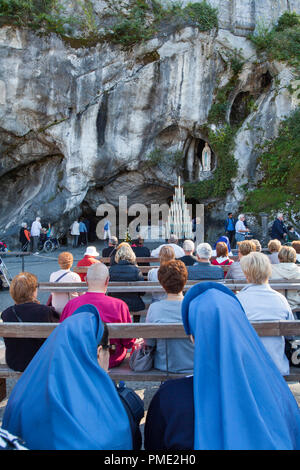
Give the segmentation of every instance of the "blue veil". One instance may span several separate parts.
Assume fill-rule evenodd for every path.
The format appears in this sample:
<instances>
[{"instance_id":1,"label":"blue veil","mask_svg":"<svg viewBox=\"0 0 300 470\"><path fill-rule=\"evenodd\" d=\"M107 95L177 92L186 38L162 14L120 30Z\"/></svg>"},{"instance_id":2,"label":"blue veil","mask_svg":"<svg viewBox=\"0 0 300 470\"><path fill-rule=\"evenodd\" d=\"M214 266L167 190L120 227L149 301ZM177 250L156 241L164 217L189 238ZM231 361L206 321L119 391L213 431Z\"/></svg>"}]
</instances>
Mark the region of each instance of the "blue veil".
<instances>
[{"instance_id":1,"label":"blue veil","mask_svg":"<svg viewBox=\"0 0 300 470\"><path fill-rule=\"evenodd\" d=\"M254 329L248 320L240 303L236 297L226 286L210 282L203 282L192 287L185 296L182 306L182 315L184 327L187 334L192 334L195 339L194 370L194 398L195 418L194 441L195 449L215 450L220 449L245 450L272 450L300 449L300 414L297 403L280 373L267 352Z\"/></svg>"},{"instance_id":2,"label":"blue veil","mask_svg":"<svg viewBox=\"0 0 300 470\"><path fill-rule=\"evenodd\" d=\"M129 420L113 383L108 374L97 363L97 349L102 337L104 328L97 309L91 305L85 305L76 310L73 315L56 327L29 364L11 393L4 415L3 427L24 440L30 449L47 450L132 450L132 441Z\"/></svg>"},{"instance_id":3,"label":"blue veil","mask_svg":"<svg viewBox=\"0 0 300 470\"><path fill-rule=\"evenodd\" d=\"M229 254L231 252L231 248L229 238L226 236L223 236L219 237L217 241L215 243L213 248L215 251L217 243L222 242L223 242L227 245L228 251Z\"/></svg>"}]
</instances>

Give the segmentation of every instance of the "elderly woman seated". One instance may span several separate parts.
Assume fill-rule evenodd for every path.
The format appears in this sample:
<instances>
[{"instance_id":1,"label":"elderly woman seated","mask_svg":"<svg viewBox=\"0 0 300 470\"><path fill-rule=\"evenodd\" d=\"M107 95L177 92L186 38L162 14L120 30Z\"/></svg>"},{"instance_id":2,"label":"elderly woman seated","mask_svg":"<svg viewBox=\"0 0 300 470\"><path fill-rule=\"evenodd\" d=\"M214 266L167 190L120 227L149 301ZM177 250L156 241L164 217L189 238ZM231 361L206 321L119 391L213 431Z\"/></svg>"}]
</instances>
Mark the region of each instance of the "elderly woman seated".
<instances>
[{"instance_id":1,"label":"elderly woman seated","mask_svg":"<svg viewBox=\"0 0 300 470\"><path fill-rule=\"evenodd\" d=\"M21 272L13 278L10 287L10 294L15 303L13 306L9 307L3 311L1 317L4 322L34 322L38 323L59 322L59 315L52 306L41 305L37 299L38 283L36 276L28 272ZM6 361L9 367L17 371L23 372L46 339L28 338L4 338L6 349Z\"/></svg>"},{"instance_id":2,"label":"elderly woman seated","mask_svg":"<svg viewBox=\"0 0 300 470\"><path fill-rule=\"evenodd\" d=\"M146 323L181 323L181 306L183 298L183 289L186 283L188 275L186 265L179 260L172 260L162 264L158 271L158 279L166 293L166 299L151 304L148 311L146 319ZM154 363L154 367L160 370L181 373L192 373L193 369L193 362L194 348L189 339L153 339L145 341L147 345L155 347Z\"/></svg>"},{"instance_id":3,"label":"elderly woman seated","mask_svg":"<svg viewBox=\"0 0 300 470\"><path fill-rule=\"evenodd\" d=\"M282 246L280 241L276 239L272 240L270 240L268 244L268 249L270 253L269 257L271 264L279 264L278 254Z\"/></svg>"},{"instance_id":4,"label":"elderly woman seated","mask_svg":"<svg viewBox=\"0 0 300 470\"><path fill-rule=\"evenodd\" d=\"M278 254L279 264L273 265L271 279L274 280L278 279L282 280L286 280L288 282L292 280L300 280L300 267L296 263L296 252L294 248L289 246L283 246L280 250ZM288 290L287 295L287 299L291 308L300 307L300 289L298 290Z\"/></svg>"},{"instance_id":5,"label":"elderly woman seated","mask_svg":"<svg viewBox=\"0 0 300 470\"><path fill-rule=\"evenodd\" d=\"M175 252L173 248L170 246L166 245L161 248L159 255L160 266L162 266L162 264L175 259ZM148 271L148 281L153 282L158 282L158 275L159 267L156 267ZM155 302L161 300L166 297L166 293L164 293L156 292L152 294L152 302Z\"/></svg>"},{"instance_id":6,"label":"elderly woman seated","mask_svg":"<svg viewBox=\"0 0 300 470\"><path fill-rule=\"evenodd\" d=\"M272 272L272 267L267 256L261 253L253 252L241 259L241 266L247 280L248 285L239 292L237 296L243 307L247 316L250 321L270 321L295 320L288 302L284 296L271 288L268 282ZM288 360L285 354L285 342L284 337L262 337L262 341L266 349L269 353L282 375L289 375L289 365Z\"/></svg>"},{"instance_id":7,"label":"elderly woman seated","mask_svg":"<svg viewBox=\"0 0 300 470\"><path fill-rule=\"evenodd\" d=\"M255 243L250 240L245 240L237 243L238 247L238 255L239 261L237 261L231 265L227 273L227 279L234 279L236 280L245 279L245 276L240 263L242 258L252 252L256 252L256 247Z\"/></svg>"},{"instance_id":8,"label":"elderly woman seated","mask_svg":"<svg viewBox=\"0 0 300 470\"><path fill-rule=\"evenodd\" d=\"M110 281L115 282L144 281L143 275L136 264L136 256L129 244L125 242L120 244L115 255L115 264L110 266L109 271ZM145 305L142 297L145 293L139 292L129 293L125 293L109 294L113 297L123 300L127 305L130 312L138 312L145 309ZM134 314L134 321L139 322L139 316Z\"/></svg>"},{"instance_id":9,"label":"elderly woman seated","mask_svg":"<svg viewBox=\"0 0 300 470\"><path fill-rule=\"evenodd\" d=\"M50 277L49 282L80 283L81 279L77 273L71 272L71 268L73 264L73 257L72 253L66 252L62 252L58 257L58 263L61 270L51 273ZM78 292L51 292L51 304L60 315L68 301L78 296Z\"/></svg>"}]
</instances>

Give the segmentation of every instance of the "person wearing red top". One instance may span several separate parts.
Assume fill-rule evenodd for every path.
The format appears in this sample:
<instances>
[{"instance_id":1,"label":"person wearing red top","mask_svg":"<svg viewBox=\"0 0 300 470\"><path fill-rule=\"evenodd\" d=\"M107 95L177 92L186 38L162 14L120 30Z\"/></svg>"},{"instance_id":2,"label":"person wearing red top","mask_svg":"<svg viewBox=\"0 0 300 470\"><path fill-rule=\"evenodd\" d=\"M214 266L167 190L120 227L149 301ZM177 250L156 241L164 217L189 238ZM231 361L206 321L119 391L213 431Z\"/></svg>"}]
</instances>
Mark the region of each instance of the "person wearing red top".
<instances>
[{"instance_id":1,"label":"person wearing red top","mask_svg":"<svg viewBox=\"0 0 300 470\"><path fill-rule=\"evenodd\" d=\"M79 261L78 261L77 265L78 267L83 266L87 267L93 264L101 262L95 258L99 256L99 254L94 246L87 247L87 248L83 258ZM86 273L79 273L80 279L81 277L81 282L86 282Z\"/></svg>"},{"instance_id":2,"label":"person wearing red top","mask_svg":"<svg viewBox=\"0 0 300 470\"><path fill-rule=\"evenodd\" d=\"M225 242L218 242L216 245L216 258L212 260L211 259L211 264L219 266L230 265L235 262L233 260L229 258L228 248ZM224 277L226 277L227 273L228 272L224 272Z\"/></svg>"},{"instance_id":3,"label":"person wearing red top","mask_svg":"<svg viewBox=\"0 0 300 470\"><path fill-rule=\"evenodd\" d=\"M70 316L80 307L87 304L94 305L98 310L102 321L106 323L130 323L132 322L129 310L127 304L120 299L107 296L106 293L109 280L109 272L107 267L102 263L98 262L88 268L87 277L86 281L88 285L88 291L84 294L71 300L65 305L60 318L60 323ZM110 338L110 353L109 368L118 366L124 359L128 350L133 346L135 339L114 339Z\"/></svg>"}]
</instances>

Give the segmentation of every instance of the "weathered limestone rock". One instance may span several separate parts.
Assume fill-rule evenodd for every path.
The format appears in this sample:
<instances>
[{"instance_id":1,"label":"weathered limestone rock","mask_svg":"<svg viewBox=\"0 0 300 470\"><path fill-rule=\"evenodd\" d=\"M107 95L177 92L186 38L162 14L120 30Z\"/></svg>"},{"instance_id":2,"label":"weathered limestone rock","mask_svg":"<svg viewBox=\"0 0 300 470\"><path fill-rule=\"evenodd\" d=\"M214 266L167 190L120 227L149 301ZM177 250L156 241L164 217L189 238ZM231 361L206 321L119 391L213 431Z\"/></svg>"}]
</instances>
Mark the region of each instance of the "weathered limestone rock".
<instances>
[{"instance_id":1,"label":"weathered limestone rock","mask_svg":"<svg viewBox=\"0 0 300 470\"><path fill-rule=\"evenodd\" d=\"M279 64L260 63L250 42L244 37L244 32L255 28L258 15L263 14L268 21L275 19L287 8L300 10L297 2L249 2L231 2L210 0L211 5L220 7L221 29L205 34L189 26L176 34L157 37L128 51L108 44L99 44L95 47L74 49L54 34L42 37L29 31L7 26L0 28L0 175L0 195L2 202L0 210L0 229L3 237L16 233L22 221L30 222L39 214L42 218L62 227L67 227L83 202L94 214L98 205L104 202L117 204L119 195L127 195L129 203L163 203L172 195L177 176L174 166L162 165L144 167L151 153L157 148L170 153L184 150L188 138L202 138L201 129L205 124L218 87L226 85L230 77L227 52L241 49L246 63L232 98L232 105L226 117L230 120L237 94L251 92L256 96L255 108L243 123L236 137L235 154L239 166L233 192L210 215L217 220L228 210L236 210L244 196L243 186L256 180L256 143L275 136L281 119L297 106L298 101L286 88L295 78L290 70ZM191 147L187 170L192 176L195 154ZM267 72L270 78L269 86L259 88L257 84ZM93 2L99 10L100 2Z\"/></svg>"}]
</instances>

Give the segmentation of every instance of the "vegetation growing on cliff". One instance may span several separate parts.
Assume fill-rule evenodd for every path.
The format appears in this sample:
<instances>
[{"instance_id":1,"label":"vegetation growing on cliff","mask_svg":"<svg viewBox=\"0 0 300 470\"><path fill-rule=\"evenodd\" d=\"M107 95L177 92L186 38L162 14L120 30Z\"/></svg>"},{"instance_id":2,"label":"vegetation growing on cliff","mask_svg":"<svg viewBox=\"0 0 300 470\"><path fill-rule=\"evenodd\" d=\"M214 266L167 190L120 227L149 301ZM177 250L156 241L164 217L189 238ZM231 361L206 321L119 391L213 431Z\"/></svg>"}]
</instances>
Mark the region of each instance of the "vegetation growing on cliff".
<instances>
[{"instance_id":1,"label":"vegetation growing on cliff","mask_svg":"<svg viewBox=\"0 0 300 470\"><path fill-rule=\"evenodd\" d=\"M279 19L276 26L275 24L271 29L263 25L257 28L257 33L248 36L255 46L258 53L265 53L270 60L277 60L286 62L290 65L296 67L300 74L300 16L293 12L294 13L285 12Z\"/></svg>"},{"instance_id":2,"label":"vegetation growing on cliff","mask_svg":"<svg viewBox=\"0 0 300 470\"><path fill-rule=\"evenodd\" d=\"M100 42L107 41L127 47L149 39L169 27L178 30L188 25L196 27L201 31L208 31L218 26L217 10L213 8L204 0L194 3L189 3L183 8L181 1L162 4L159 0L132 0L128 2L112 0L106 0L107 6L103 18L96 14L90 0L78 1L78 5L81 9L81 14L70 17L65 14L65 10L58 0L1 0L0 7L0 23L7 23L23 27L28 27L38 31L55 32L69 40L74 39L79 44L81 39L83 45L89 46ZM69 32L75 24L77 31L75 35ZM69 30L68 35L65 30Z\"/></svg>"},{"instance_id":3,"label":"vegetation growing on cliff","mask_svg":"<svg viewBox=\"0 0 300 470\"><path fill-rule=\"evenodd\" d=\"M271 141L267 141L262 148L262 152L258 160L258 168L262 173L263 176L256 189L248 193L244 205L244 211L258 213L262 211L268 211L272 209L282 209L296 212L300 212L300 161L299 157L300 153L300 108L296 108L298 109L288 118L282 122L279 131L278 137Z\"/></svg>"},{"instance_id":4,"label":"vegetation growing on cliff","mask_svg":"<svg viewBox=\"0 0 300 470\"><path fill-rule=\"evenodd\" d=\"M1 0L0 5L0 25L8 23L18 26L31 28L36 31L43 29L49 32L55 32L59 34L64 34L65 32L64 26L66 23L70 24L74 24L75 18L67 17L63 8L60 4L58 0Z\"/></svg>"}]
</instances>

